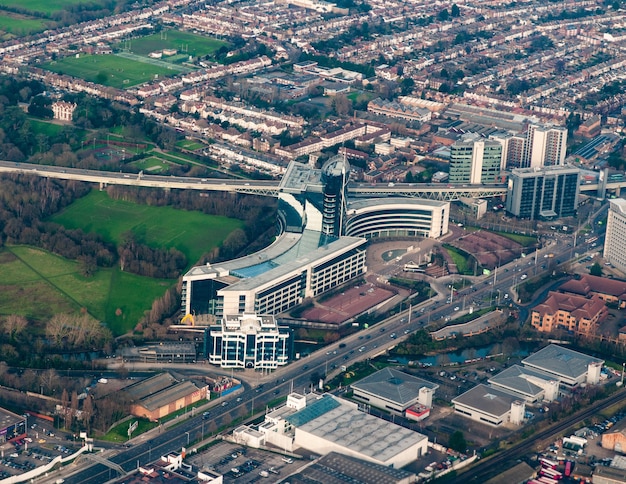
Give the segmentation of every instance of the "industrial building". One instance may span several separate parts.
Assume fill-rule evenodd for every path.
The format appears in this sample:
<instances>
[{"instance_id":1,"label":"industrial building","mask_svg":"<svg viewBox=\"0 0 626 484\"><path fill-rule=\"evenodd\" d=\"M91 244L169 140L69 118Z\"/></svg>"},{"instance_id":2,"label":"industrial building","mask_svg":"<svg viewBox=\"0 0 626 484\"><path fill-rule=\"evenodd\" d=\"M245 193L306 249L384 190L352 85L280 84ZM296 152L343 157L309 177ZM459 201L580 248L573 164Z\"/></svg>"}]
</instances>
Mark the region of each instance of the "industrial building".
<instances>
[{"instance_id":1,"label":"industrial building","mask_svg":"<svg viewBox=\"0 0 626 484\"><path fill-rule=\"evenodd\" d=\"M13 413L0 407L0 444L5 443L26 435L26 418L22 416Z\"/></svg>"},{"instance_id":2,"label":"industrial building","mask_svg":"<svg viewBox=\"0 0 626 484\"><path fill-rule=\"evenodd\" d=\"M551 219L574 216L578 208L579 184L579 178L580 170L574 166L552 166L540 168L531 168L513 169L509 178L505 210L516 217L533 220L540 219Z\"/></svg>"},{"instance_id":3,"label":"industrial building","mask_svg":"<svg viewBox=\"0 0 626 484\"><path fill-rule=\"evenodd\" d=\"M299 447L323 456L333 452L389 467L400 468L426 454L428 450L428 439L424 435L375 417L358 409L358 405L328 394L321 395L314 394L302 395L293 393L288 396L286 404L265 415L265 421L253 430L260 432L263 436L248 431L244 428L238 428L235 437L238 441L250 445L262 445L271 444L291 453Z\"/></svg>"},{"instance_id":4,"label":"industrial building","mask_svg":"<svg viewBox=\"0 0 626 484\"><path fill-rule=\"evenodd\" d=\"M293 342L292 331L287 327L278 325L276 319L270 315L258 315L251 313L245 313L241 315L227 315L221 320L219 325L210 326L205 332L206 346L206 355L209 362L218 365L223 368L238 368L275 369L288 363L293 353Z\"/></svg>"},{"instance_id":5,"label":"industrial building","mask_svg":"<svg viewBox=\"0 0 626 484\"><path fill-rule=\"evenodd\" d=\"M525 413L525 404L524 400L507 392L486 385L480 384L451 400L456 413L463 416L484 424L492 426L499 426L508 423L515 425L522 425Z\"/></svg>"},{"instance_id":6,"label":"industrial building","mask_svg":"<svg viewBox=\"0 0 626 484\"><path fill-rule=\"evenodd\" d=\"M440 386L392 368L385 368L364 378L350 386L353 391L353 397L370 405L402 416L412 406L419 405L431 409L435 391Z\"/></svg>"},{"instance_id":7,"label":"industrial building","mask_svg":"<svg viewBox=\"0 0 626 484\"><path fill-rule=\"evenodd\" d=\"M555 378L534 370L517 365L514 365L491 377L488 381L491 386L505 391L524 399L528 403L533 403L543 401L551 402L558 398L559 381Z\"/></svg>"},{"instance_id":8,"label":"industrial building","mask_svg":"<svg viewBox=\"0 0 626 484\"><path fill-rule=\"evenodd\" d=\"M608 214L603 256L605 259L619 270L626 273L626 200L622 198L609 200L610 206Z\"/></svg>"},{"instance_id":9,"label":"industrial building","mask_svg":"<svg viewBox=\"0 0 626 484\"><path fill-rule=\"evenodd\" d=\"M130 411L132 415L155 421L169 414L193 404L203 399L208 399L210 396L207 385L198 385L188 380L181 382L168 373L162 373L133 384L122 390L128 396L131 402Z\"/></svg>"},{"instance_id":10,"label":"industrial building","mask_svg":"<svg viewBox=\"0 0 626 484\"><path fill-rule=\"evenodd\" d=\"M344 484L348 482L354 482L396 484L409 484L415 482L417 476L411 472L366 461L335 452L331 452L295 473L289 476L289 482L293 484L312 484L316 483L333 484Z\"/></svg>"},{"instance_id":11,"label":"industrial building","mask_svg":"<svg viewBox=\"0 0 626 484\"><path fill-rule=\"evenodd\" d=\"M589 356L555 344L551 344L522 360L522 365L527 368L533 369L554 378L558 379L560 385L567 387L574 387L581 384L597 384L600 379L600 375L604 360Z\"/></svg>"}]
</instances>

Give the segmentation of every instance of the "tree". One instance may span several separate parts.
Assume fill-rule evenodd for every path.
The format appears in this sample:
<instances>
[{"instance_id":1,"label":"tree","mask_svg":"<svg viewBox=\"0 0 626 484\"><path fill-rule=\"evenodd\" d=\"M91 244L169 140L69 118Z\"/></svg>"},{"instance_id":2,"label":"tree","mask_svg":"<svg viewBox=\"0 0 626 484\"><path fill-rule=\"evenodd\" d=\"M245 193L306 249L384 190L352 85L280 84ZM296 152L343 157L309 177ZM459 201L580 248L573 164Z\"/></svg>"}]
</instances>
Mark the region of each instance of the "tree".
<instances>
[{"instance_id":1,"label":"tree","mask_svg":"<svg viewBox=\"0 0 626 484\"><path fill-rule=\"evenodd\" d=\"M464 435L462 431L456 430L451 436L449 442L449 447L459 452L464 453L467 449L467 443L465 439Z\"/></svg>"},{"instance_id":2,"label":"tree","mask_svg":"<svg viewBox=\"0 0 626 484\"><path fill-rule=\"evenodd\" d=\"M76 391L73 391L71 395L70 406L70 422L73 422L77 414L78 408L78 395Z\"/></svg>"},{"instance_id":3,"label":"tree","mask_svg":"<svg viewBox=\"0 0 626 484\"><path fill-rule=\"evenodd\" d=\"M459 5L453 4L451 8L451 16L456 18L459 17L460 17L460 10L458 6Z\"/></svg>"},{"instance_id":4,"label":"tree","mask_svg":"<svg viewBox=\"0 0 626 484\"><path fill-rule=\"evenodd\" d=\"M62 414L64 421L64 426L66 429L69 428L69 396L68 392L66 388L64 388L62 393L61 400Z\"/></svg>"},{"instance_id":5,"label":"tree","mask_svg":"<svg viewBox=\"0 0 626 484\"><path fill-rule=\"evenodd\" d=\"M83 408L82 412L83 418L83 423L88 434L89 434L91 423L91 419L93 415L93 401L91 395L87 395L83 403Z\"/></svg>"},{"instance_id":6,"label":"tree","mask_svg":"<svg viewBox=\"0 0 626 484\"><path fill-rule=\"evenodd\" d=\"M445 9L441 10L437 16L437 20L446 22L445 21L449 20L450 15L447 9L443 8Z\"/></svg>"},{"instance_id":7,"label":"tree","mask_svg":"<svg viewBox=\"0 0 626 484\"><path fill-rule=\"evenodd\" d=\"M589 270L591 275L601 277L603 272L602 270L602 266L597 262L595 262L591 267Z\"/></svg>"}]
</instances>

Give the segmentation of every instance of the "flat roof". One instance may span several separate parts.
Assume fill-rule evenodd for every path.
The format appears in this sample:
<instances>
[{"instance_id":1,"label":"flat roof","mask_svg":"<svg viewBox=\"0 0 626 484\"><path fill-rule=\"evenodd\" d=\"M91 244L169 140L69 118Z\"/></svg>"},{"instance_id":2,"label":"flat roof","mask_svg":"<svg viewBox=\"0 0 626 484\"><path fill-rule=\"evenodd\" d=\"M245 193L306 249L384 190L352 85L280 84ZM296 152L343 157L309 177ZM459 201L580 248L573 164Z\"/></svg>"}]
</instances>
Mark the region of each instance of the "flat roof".
<instances>
[{"instance_id":1,"label":"flat roof","mask_svg":"<svg viewBox=\"0 0 626 484\"><path fill-rule=\"evenodd\" d=\"M424 441L428 438L421 434L362 412L353 406L343 403L335 397L326 394L321 400L333 399L336 403L323 402L324 408L319 410L318 415L308 419L303 419L304 423L296 427L296 431L301 430L381 462L385 462L404 451ZM289 421L300 413L305 412L306 408L292 416ZM312 406L317 405L316 401Z\"/></svg>"},{"instance_id":2,"label":"flat roof","mask_svg":"<svg viewBox=\"0 0 626 484\"><path fill-rule=\"evenodd\" d=\"M491 415L500 418L509 411L513 402L521 400L520 398L502 390L487 386L483 384L479 384L461 395L452 399L452 403L456 403L479 410L483 413Z\"/></svg>"},{"instance_id":3,"label":"flat roof","mask_svg":"<svg viewBox=\"0 0 626 484\"><path fill-rule=\"evenodd\" d=\"M429 200L418 198L396 197L377 197L379 198L353 199L348 200L348 210L357 210L373 206L378 207L381 205L402 205L413 206L417 208L422 207L433 209L434 208L440 208L449 205L448 201Z\"/></svg>"},{"instance_id":4,"label":"flat roof","mask_svg":"<svg viewBox=\"0 0 626 484\"><path fill-rule=\"evenodd\" d=\"M555 344L551 344L521 361L523 365L533 367L545 372L571 379L578 379L587 373L588 365L592 363L598 363L603 364L604 360L586 355L564 347Z\"/></svg>"},{"instance_id":5,"label":"flat roof","mask_svg":"<svg viewBox=\"0 0 626 484\"><path fill-rule=\"evenodd\" d=\"M387 367L351 385L352 388L359 390L402 405L409 404L419 396L419 392L421 388L426 387L436 391L439 385L392 368Z\"/></svg>"},{"instance_id":6,"label":"flat roof","mask_svg":"<svg viewBox=\"0 0 626 484\"><path fill-rule=\"evenodd\" d=\"M25 417L15 414L5 409L0 408L0 430L3 430L7 428L20 422L25 420Z\"/></svg>"},{"instance_id":7,"label":"flat roof","mask_svg":"<svg viewBox=\"0 0 626 484\"><path fill-rule=\"evenodd\" d=\"M269 270L252 278L240 280L227 287L220 289L220 292L225 291L239 291L252 290L269 283L290 273L297 271L309 264L314 264L330 256L337 255L341 252L357 247L366 243L366 239L355 237L344 236L318 248L311 252L296 259Z\"/></svg>"},{"instance_id":8,"label":"flat roof","mask_svg":"<svg viewBox=\"0 0 626 484\"><path fill-rule=\"evenodd\" d=\"M531 382L532 379L539 379L545 381L559 381L554 378L530 368L526 368L518 365L514 365L493 376L489 379L489 383L508 388L525 395L537 397L545 389Z\"/></svg>"},{"instance_id":9,"label":"flat roof","mask_svg":"<svg viewBox=\"0 0 626 484\"><path fill-rule=\"evenodd\" d=\"M289 476L289 482L310 484L314 482L329 484L364 483L391 484L396 484L400 482L413 482L415 474L411 472L367 461L335 452L331 452L293 475Z\"/></svg>"}]
</instances>

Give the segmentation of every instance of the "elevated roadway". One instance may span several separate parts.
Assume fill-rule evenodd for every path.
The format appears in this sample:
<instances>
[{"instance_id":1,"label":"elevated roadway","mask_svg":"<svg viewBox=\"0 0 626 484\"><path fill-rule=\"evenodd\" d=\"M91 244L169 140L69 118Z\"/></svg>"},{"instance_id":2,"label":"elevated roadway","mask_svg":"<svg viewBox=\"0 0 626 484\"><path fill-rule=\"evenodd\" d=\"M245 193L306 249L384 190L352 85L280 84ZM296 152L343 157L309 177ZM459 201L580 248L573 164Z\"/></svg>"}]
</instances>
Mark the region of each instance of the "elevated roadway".
<instances>
[{"instance_id":1,"label":"elevated roadway","mask_svg":"<svg viewBox=\"0 0 626 484\"><path fill-rule=\"evenodd\" d=\"M104 188L109 185L119 185L171 189L218 191L277 197L281 190L280 181L225 179L153 175L141 173L135 174L101 171L5 161L0 161L0 173L10 173L29 174L44 177L95 183ZM350 194L357 197L375 197L391 195L446 201L455 201L461 198L481 198L504 197L507 192L507 184L458 185L425 183L392 183L388 184L350 183L347 188ZM580 186L580 192L594 197L597 193L599 188L598 184L585 184ZM621 188L626 188L626 181L606 183L606 190L614 192L619 196Z\"/></svg>"}]
</instances>

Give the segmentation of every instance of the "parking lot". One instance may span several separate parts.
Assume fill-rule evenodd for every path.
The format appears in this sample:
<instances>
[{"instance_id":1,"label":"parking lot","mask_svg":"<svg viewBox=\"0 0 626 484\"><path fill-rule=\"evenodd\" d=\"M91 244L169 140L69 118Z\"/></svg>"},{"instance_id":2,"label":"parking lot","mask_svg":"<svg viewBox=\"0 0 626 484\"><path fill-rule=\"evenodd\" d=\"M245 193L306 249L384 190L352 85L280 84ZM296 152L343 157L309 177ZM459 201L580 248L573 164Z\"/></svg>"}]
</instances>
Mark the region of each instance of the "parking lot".
<instances>
[{"instance_id":1,"label":"parking lot","mask_svg":"<svg viewBox=\"0 0 626 484\"><path fill-rule=\"evenodd\" d=\"M221 442L207 451L192 458L194 464L203 467L208 467L223 475L225 483L252 483L260 481L274 482L288 475L298 469L303 464L295 459L276 453L245 447L227 442Z\"/></svg>"}]
</instances>

